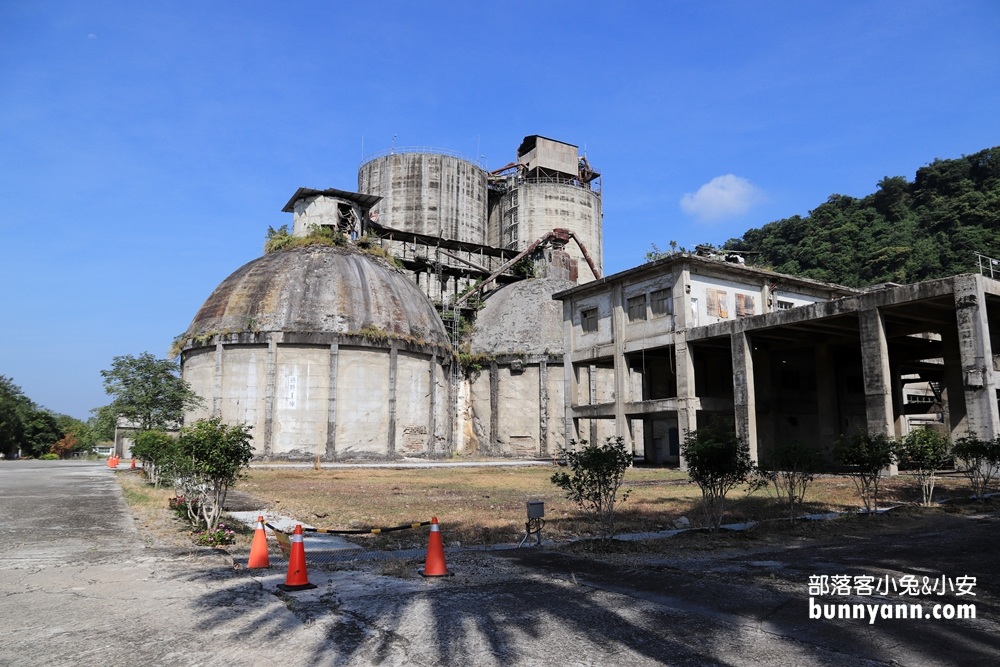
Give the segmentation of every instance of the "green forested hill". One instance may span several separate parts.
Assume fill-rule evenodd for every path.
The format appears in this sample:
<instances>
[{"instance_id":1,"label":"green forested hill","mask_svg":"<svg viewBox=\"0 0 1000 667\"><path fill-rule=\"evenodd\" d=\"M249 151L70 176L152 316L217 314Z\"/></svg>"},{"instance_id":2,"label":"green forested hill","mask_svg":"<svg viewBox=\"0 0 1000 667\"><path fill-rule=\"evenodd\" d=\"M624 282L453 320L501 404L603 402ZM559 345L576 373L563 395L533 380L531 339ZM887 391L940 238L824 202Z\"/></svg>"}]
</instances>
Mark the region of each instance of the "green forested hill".
<instances>
[{"instance_id":1,"label":"green forested hill","mask_svg":"<svg viewBox=\"0 0 1000 667\"><path fill-rule=\"evenodd\" d=\"M887 177L878 183L878 191L860 199L835 194L805 217L795 216L764 225L726 243L726 249L760 252L748 257L748 261L781 272L854 287L883 282L907 283L978 270L976 253L1000 259L1000 146L957 159L937 160L919 169L912 183L902 176Z\"/></svg>"}]
</instances>

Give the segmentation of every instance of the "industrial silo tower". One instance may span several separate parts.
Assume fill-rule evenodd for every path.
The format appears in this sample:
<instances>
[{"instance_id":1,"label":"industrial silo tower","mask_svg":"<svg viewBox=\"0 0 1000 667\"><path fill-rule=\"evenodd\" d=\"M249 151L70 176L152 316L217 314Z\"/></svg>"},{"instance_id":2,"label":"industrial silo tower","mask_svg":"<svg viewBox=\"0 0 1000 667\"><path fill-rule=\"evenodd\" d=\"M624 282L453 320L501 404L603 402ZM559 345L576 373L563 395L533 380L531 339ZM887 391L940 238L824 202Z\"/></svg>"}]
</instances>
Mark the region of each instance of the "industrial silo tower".
<instances>
[{"instance_id":1,"label":"industrial silo tower","mask_svg":"<svg viewBox=\"0 0 1000 667\"><path fill-rule=\"evenodd\" d=\"M524 138L517 151L517 161L490 174L491 192L488 243L493 246L521 250L553 229L560 228L572 231L587 249L598 271L602 271L602 211L599 173L591 168L585 156L579 155L577 146L537 135L531 135ZM579 282L586 282L598 278L584 261L579 261ZM583 260L583 254L578 247L571 245L566 250L574 259Z\"/></svg>"}]
</instances>

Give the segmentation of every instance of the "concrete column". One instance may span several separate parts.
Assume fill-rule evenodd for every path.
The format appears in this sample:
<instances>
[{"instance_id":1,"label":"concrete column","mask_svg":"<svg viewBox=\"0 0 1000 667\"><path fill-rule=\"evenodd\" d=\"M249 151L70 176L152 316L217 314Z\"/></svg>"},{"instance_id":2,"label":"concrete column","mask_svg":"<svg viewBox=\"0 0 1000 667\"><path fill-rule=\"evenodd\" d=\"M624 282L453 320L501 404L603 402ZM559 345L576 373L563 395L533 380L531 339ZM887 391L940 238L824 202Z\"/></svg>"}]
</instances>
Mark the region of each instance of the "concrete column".
<instances>
[{"instance_id":1,"label":"concrete column","mask_svg":"<svg viewBox=\"0 0 1000 667\"><path fill-rule=\"evenodd\" d=\"M942 393L943 409L950 431L953 440L968 434L969 429L965 405L964 384L957 331L946 327L941 333L943 350L944 372L944 379Z\"/></svg>"},{"instance_id":2,"label":"concrete column","mask_svg":"<svg viewBox=\"0 0 1000 667\"><path fill-rule=\"evenodd\" d=\"M590 364L588 370L588 405L595 405L597 402L597 368L594 364ZM597 420L593 418L589 420L589 432L588 439L592 444L597 442Z\"/></svg>"},{"instance_id":3,"label":"concrete column","mask_svg":"<svg viewBox=\"0 0 1000 667\"><path fill-rule=\"evenodd\" d=\"M752 350L749 339L745 332L738 332L731 335L731 343L733 374L734 402L736 429L738 436L748 444L751 458L755 463L758 459L756 419L756 407L754 385Z\"/></svg>"},{"instance_id":4,"label":"concrete column","mask_svg":"<svg viewBox=\"0 0 1000 667\"><path fill-rule=\"evenodd\" d=\"M993 366L993 354L990 336L990 329L981 275L964 275L954 278L956 315L959 353L963 380L968 431L982 439L992 439L1000 435L1000 416L996 397L997 383L997 374Z\"/></svg>"},{"instance_id":5,"label":"concrete column","mask_svg":"<svg viewBox=\"0 0 1000 667\"><path fill-rule=\"evenodd\" d=\"M388 414L388 434L387 453L389 457L394 457L396 450L396 406L397 384L398 358L398 349L396 343L392 342L390 348L389 389Z\"/></svg>"},{"instance_id":6,"label":"concrete column","mask_svg":"<svg viewBox=\"0 0 1000 667\"><path fill-rule=\"evenodd\" d=\"M264 460L269 459L272 453L272 444L274 420L274 412L276 396L276 367L277 343L273 334L269 337L266 366L265 409L263 454Z\"/></svg>"},{"instance_id":7,"label":"concrete column","mask_svg":"<svg viewBox=\"0 0 1000 667\"><path fill-rule=\"evenodd\" d=\"M563 341L564 345L563 360L564 395L564 414L565 442L560 444L560 447L567 447L570 440L579 439L576 424L572 411L578 400L577 392L578 386L576 372L572 359L573 353L575 351L573 329L573 310L572 299L565 299L563 303Z\"/></svg>"},{"instance_id":8,"label":"concrete column","mask_svg":"<svg viewBox=\"0 0 1000 667\"><path fill-rule=\"evenodd\" d=\"M336 460L336 438L337 416L337 388L339 360L339 344L335 342L330 345L329 374L329 388L327 426L327 435L325 447L325 460L331 461Z\"/></svg>"},{"instance_id":9,"label":"concrete column","mask_svg":"<svg viewBox=\"0 0 1000 667\"><path fill-rule=\"evenodd\" d=\"M498 451L499 423L499 369L496 362L492 361L490 365L489 377L490 401L490 432L488 448L488 453L493 454Z\"/></svg>"},{"instance_id":10,"label":"concrete column","mask_svg":"<svg viewBox=\"0 0 1000 667\"><path fill-rule=\"evenodd\" d=\"M436 370L438 359L437 354L432 354L429 363L429 404L428 427L428 437L426 445L427 456L430 457L434 456L434 450L436 442L435 432L436 426L437 394Z\"/></svg>"},{"instance_id":11,"label":"concrete column","mask_svg":"<svg viewBox=\"0 0 1000 667\"><path fill-rule=\"evenodd\" d=\"M861 344L863 375L866 399L866 427L870 433L881 433L892 437L896 436L891 389L892 381L884 318L879 309L859 310L859 323ZM898 472L896 464L891 464L886 472L890 475L894 475Z\"/></svg>"},{"instance_id":12,"label":"concrete column","mask_svg":"<svg viewBox=\"0 0 1000 667\"><path fill-rule=\"evenodd\" d=\"M866 419L869 432L877 432L892 436L896 435L894 425L891 391L891 375L884 320L878 309L859 311L859 318L863 374L866 399Z\"/></svg>"},{"instance_id":13,"label":"concrete column","mask_svg":"<svg viewBox=\"0 0 1000 667\"><path fill-rule=\"evenodd\" d=\"M214 359L215 363L215 369L214 386L212 402L212 417L221 419L222 415L223 366L224 347L221 341L221 337L217 337Z\"/></svg>"},{"instance_id":14,"label":"concrete column","mask_svg":"<svg viewBox=\"0 0 1000 667\"><path fill-rule=\"evenodd\" d=\"M631 452L633 444L631 431L628 427L625 414L625 403L631 399L631 392L628 383L628 370L624 352L625 346L625 325L624 298L621 283L616 283L612 289L612 319L611 317L613 348L614 397L615 435L624 438L627 449Z\"/></svg>"},{"instance_id":15,"label":"concrete column","mask_svg":"<svg viewBox=\"0 0 1000 667\"><path fill-rule=\"evenodd\" d=\"M693 431L697 429L697 417L695 375L692 354L687 342L683 338L683 331L681 335L675 338L675 368L677 380L677 400L678 406L677 415L679 440L683 443L687 431ZM687 470L686 459L681 454L679 462L681 470Z\"/></svg>"},{"instance_id":16,"label":"concrete column","mask_svg":"<svg viewBox=\"0 0 1000 667\"><path fill-rule=\"evenodd\" d=\"M539 364L539 457L546 457L550 452L548 434L548 402L547 379L547 360L543 358Z\"/></svg>"}]
</instances>

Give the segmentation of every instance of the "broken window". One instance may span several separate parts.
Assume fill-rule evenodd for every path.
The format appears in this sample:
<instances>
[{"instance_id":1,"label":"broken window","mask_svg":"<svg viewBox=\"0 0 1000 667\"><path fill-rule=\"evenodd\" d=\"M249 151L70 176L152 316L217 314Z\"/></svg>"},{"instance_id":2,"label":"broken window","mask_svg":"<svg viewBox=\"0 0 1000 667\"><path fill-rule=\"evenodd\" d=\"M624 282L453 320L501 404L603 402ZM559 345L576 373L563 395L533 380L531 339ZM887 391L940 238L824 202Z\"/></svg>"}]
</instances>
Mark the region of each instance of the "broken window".
<instances>
[{"instance_id":1,"label":"broken window","mask_svg":"<svg viewBox=\"0 0 1000 667\"><path fill-rule=\"evenodd\" d=\"M581 325L583 332L594 332L598 330L597 308L592 308L581 311Z\"/></svg>"},{"instance_id":2,"label":"broken window","mask_svg":"<svg viewBox=\"0 0 1000 667\"><path fill-rule=\"evenodd\" d=\"M646 297L644 294L635 297L627 298L627 304L628 320L631 322L645 320L646 318Z\"/></svg>"},{"instance_id":3,"label":"broken window","mask_svg":"<svg viewBox=\"0 0 1000 667\"><path fill-rule=\"evenodd\" d=\"M749 317L755 315L755 299L753 295L737 293L736 296L736 314L738 318Z\"/></svg>"},{"instance_id":4,"label":"broken window","mask_svg":"<svg viewBox=\"0 0 1000 667\"><path fill-rule=\"evenodd\" d=\"M706 307L707 311L707 315L711 317L728 318L727 295L727 291L709 288L706 290L707 298Z\"/></svg>"},{"instance_id":5,"label":"broken window","mask_svg":"<svg viewBox=\"0 0 1000 667\"><path fill-rule=\"evenodd\" d=\"M793 308L793 303L789 301L779 299L777 302L777 310L785 310Z\"/></svg>"},{"instance_id":6,"label":"broken window","mask_svg":"<svg viewBox=\"0 0 1000 667\"><path fill-rule=\"evenodd\" d=\"M651 306L653 317L667 315L672 312L672 291L669 289L662 289L651 292Z\"/></svg>"}]
</instances>

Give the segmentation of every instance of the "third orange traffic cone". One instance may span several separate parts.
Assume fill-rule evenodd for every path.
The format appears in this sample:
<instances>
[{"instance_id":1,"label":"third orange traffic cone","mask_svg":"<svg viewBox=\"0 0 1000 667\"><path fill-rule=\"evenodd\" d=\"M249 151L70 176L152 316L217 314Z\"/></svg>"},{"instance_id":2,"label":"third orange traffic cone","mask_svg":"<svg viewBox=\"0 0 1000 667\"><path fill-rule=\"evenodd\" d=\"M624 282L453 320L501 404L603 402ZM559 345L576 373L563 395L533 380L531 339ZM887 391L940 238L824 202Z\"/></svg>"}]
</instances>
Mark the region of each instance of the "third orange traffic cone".
<instances>
[{"instance_id":1,"label":"third orange traffic cone","mask_svg":"<svg viewBox=\"0 0 1000 667\"><path fill-rule=\"evenodd\" d=\"M448 572L445 560L442 540L437 517L433 517L431 523L431 528L424 570L420 571L421 576L430 577L451 576L452 573Z\"/></svg>"},{"instance_id":2,"label":"third orange traffic cone","mask_svg":"<svg viewBox=\"0 0 1000 667\"><path fill-rule=\"evenodd\" d=\"M292 538L292 545L285 585L279 583L278 588L287 591L295 591L316 588L313 584L309 583L306 570L305 554L301 524L296 524Z\"/></svg>"},{"instance_id":3,"label":"third orange traffic cone","mask_svg":"<svg viewBox=\"0 0 1000 667\"><path fill-rule=\"evenodd\" d=\"M269 559L266 535L263 523L263 517L259 515L251 546L247 568L265 568L269 567Z\"/></svg>"}]
</instances>

